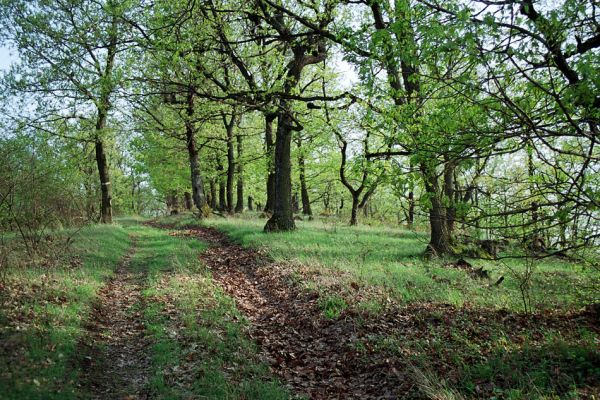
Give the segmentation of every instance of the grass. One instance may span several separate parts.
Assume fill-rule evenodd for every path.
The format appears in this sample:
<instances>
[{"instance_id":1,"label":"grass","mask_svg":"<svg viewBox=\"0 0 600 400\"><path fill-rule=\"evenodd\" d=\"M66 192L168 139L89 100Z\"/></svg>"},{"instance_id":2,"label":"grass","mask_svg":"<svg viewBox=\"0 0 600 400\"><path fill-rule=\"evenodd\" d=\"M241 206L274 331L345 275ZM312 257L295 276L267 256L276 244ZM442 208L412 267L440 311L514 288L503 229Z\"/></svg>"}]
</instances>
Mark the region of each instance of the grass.
<instances>
[{"instance_id":1,"label":"grass","mask_svg":"<svg viewBox=\"0 0 600 400\"><path fill-rule=\"evenodd\" d=\"M247 325L232 300L221 291L212 281L209 272L199 263L198 254L207 246L196 239L170 236L163 230L138 225L128 229L137 239L137 250L130 266L147 274L147 288L144 292L145 302L144 318L148 333L153 344L151 349L152 369L150 380L150 390L157 398L166 399L195 398L233 399L286 399L288 394L269 375L268 369L257 359L255 347L246 334Z\"/></svg>"},{"instance_id":2,"label":"grass","mask_svg":"<svg viewBox=\"0 0 600 400\"><path fill-rule=\"evenodd\" d=\"M531 311L539 323L529 323L531 317L525 315L519 276L525 273L529 266L519 259L499 262L469 259L475 267L483 267L491 272L492 280L475 278L465 270L447 267L448 260L426 261L421 256L428 240L424 234L396 228L363 226L355 227L317 221L299 221L295 232L264 234L262 229L266 220L230 217L208 219L202 223L219 229L244 246L263 248L276 262L291 263L290 272L297 282L312 290L320 291L319 304L326 318L337 319L349 308L356 307L375 316L387 307L388 298L410 308L411 317L421 321L416 330L373 337L361 346L405 358L414 368L413 378L424 395L438 399L466 398L531 399L580 398L597 391L600 386L600 356L597 331L577 327L571 322L560 322L569 315L581 309L597 296L598 272L560 259L543 259L530 266L533 270L529 291ZM187 214L167 219L181 226L198 224L197 220ZM357 287L367 289L357 302L352 302ZM493 284L501 276L505 276L504 282L496 288ZM516 320L507 326L503 316ZM454 305L450 311L443 304Z\"/></svg>"},{"instance_id":3,"label":"grass","mask_svg":"<svg viewBox=\"0 0 600 400\"><path fill-rule=\"evenodd\" d=\"M79 373L72 369L70 363L77 351L77 343L83 331L81 324L88 312L98 289L113 272L115 265L129 247L130 243L127 232L118 226L103 226L95 225L83 229L74 236L72 245L65 250L81 261L77 266L61 264L49 267L35 263L8 271L6 285L1 293L0 328L0 399L62 399L77 398L75 383Z\"/></svg>"},{"instance_id":4,"label":"grass","mask_svg":"<svg viewBox=\"0 0 600 400\"><path fill-rule=\"evenodd\" d=\"M425 234L403 229L380 226L374 227L366 226L350 227L344 224L315 221L297 221L297 231L263 234L265 220L242 218L210 218L204 224L220 229L244 246L264 248L275 260L296 262L326 277L336 273L333 285L343 284L346 289L352 282L374 286L384 290L386 295L402 303L427 302L448 303L458 307L469 306L524 311L519 275L526 269L523 260L510 260L501 262L467 259L476 268L482 267L490 272L491 280L475 278L466 271L446 266L451 260L426 261L422 256L428 239ZM531 304L537 309L576 309L584 306L599 293L593 284L600 282L598 271L584 266L557 259L544 259L535 263L530 292ZM198 223L190 216L183 215L175 218L181 225ZM506 278L497 288L492 284L502 276ZM316 282L317 288L327 287L328 282Z\"/></svg>"},{"instance_id":5,"label":"grass","mask_svg":"<svg viewBox=\"0 0 600 400\"><path fill-rule=\"evenodd\" d=\"M0 399L77 399L86 397L85 388L79 387L78 344L84 332L83 324L89 313L97 292L114 272L116 266L135 240L137 248L129 267L141 274L146 281L142 310L147 333L153 343L150 349L151 366L149 390L159 399L194 398L243 399L284 399L289 395L269 375L267 368L258 360L255 347L246 334L247 325L231 300L214 285L207 270L199 263L198 254L207 247L200 241L169 236L167 232L141 225L141 218L119 218L115 225L95 225L84 228L73 236L73 244L62 250L66 257L50 267L42 263L44 258L10 269L0 295Z\"/></svg>"}]
</instances>

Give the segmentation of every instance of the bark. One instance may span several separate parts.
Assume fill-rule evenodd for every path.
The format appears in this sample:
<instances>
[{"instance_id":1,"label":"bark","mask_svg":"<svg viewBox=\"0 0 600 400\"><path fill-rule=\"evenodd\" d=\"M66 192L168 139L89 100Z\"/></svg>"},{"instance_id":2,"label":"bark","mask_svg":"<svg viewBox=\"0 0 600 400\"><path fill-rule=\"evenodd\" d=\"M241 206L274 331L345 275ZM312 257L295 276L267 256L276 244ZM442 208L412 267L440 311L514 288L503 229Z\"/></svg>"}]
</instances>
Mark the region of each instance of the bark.
<instances>
[{"instance_id":1,"label":"bark","mask_svg":"<svg viewBox=\"0 0 600 400\"><path fill-rule=\"evenodd\" d=\"M456 205L454 192L455 186L454 174L455 172L455 166L454 162L450 161L446 161L444 165L444 193L445 199L447 203L446 212L446 227L449 238L451 240L455 225L456 213Z\"/></svg>"},{"instance_id":2,"label":"bark","mask_svg":"<svg viewBox=\"0 0 600 400\"><path fill-rule=\"evenodd\" d=\"M107 84L100 93L97 109L97 116L95 134L95 153L101 188L101 223L112 223L112 189L109 171L109 167L102 137L103 130L106 128L107 115L111 107L110 97L114 88ZM110 78L113 74L114 63L117 52L117 44L118 38L117 21L116 17L113 17L110 32L110 40L107 51L106 63L102 74L102 78Z\"/></svg>"},{"instance_id":3,"label":"bark","mask_svg":"<svg viewBox=\"0 0 600 400\"><path fill-rule=\"evenodd\" d=\"M199 152L197 148L195 133L196 128L193 121L194 107L194 92L192 87L188 91L186 105L186 117L185 126L186 142L190 167L190 174L192 190L192 197L194 204L198 210L201 217L202 211L206 203L203 183L201 175L201 170L199 158Z\"/></svg>"},{"instance_id":4,"label":"bark","mask_svg":"<svg viewBox=\"0 0 600 400\"><path fill-rule=\"evenodd\" d=\"M275 118L275 114L265 114L265 143L266 147L267 169L268 173L267 178L267 184L266 191L267 197L264 211L267 212L272 213L274 209L275 189L275 179L274 156L274 149L275 145L273 139L273 122Z\"/></svg>"},{"instance_id":5,"label":"bark","mask_svg":"<svg viewBox=\"0 0 600 400\"><path fill-rule=\"evenodd\" d=\"M187 211L191 211L192 207L192 198L191 193L187 192L184 192L184 199L185 207Z\"/></svg>"},{"instance_id":6,"label":"bark","mask_svg":"<svg viewBox=\"0 0 600 400\"><path fill-rule=\"evenodd\" d=\"M430 197L431 205L429 212L430 226L431 231L430 236L430 241L428 245L428 252L435 256L439 256L450 252L450 238L448 234L445 209L441 197L440 189L434 171L430 171L425 167L423 167L423 175L426 177L425 184L426 189Z\"/></svg>"},{"instance_id":7,"label":"bark","mask_svg":"<svg viewBox=\"0 0 600 400\"><path fill-rule=\"evenodd\" d=\"M275 147L275 193L273 214L266 224L264 228L266 232L277 231L287 231L295 229L291 198L291 158L292 120L290 105L287 101L283 100L282 103L286 111L279 114L277 127Z\"/></svg>"},{"instance_id":8,"label":"bark","mask_svg":"<svg viewBox=\"0 0 600 400\"><path fill-rule=\"evenodd\" d=\"M235 210L236 213L240 213L243 212L244 206L243 173L243 165L242 161L243 147L242 137L239 133L236 138L237 140L237 160L236 165L237 183L236 188L237 196L237 200Z\"/></svg>"},{"instance_id":9,"label":"bark","mask_svg":"<svg viewBox=\"0 0 600 400\"><path fill-rule=\"evenodd\" d=\"M96 160L99 174L101 189L101 223L112 223L112 191L109 172L109 168L103 143L99 138L95 142L95 146ZM98 128L99 125L102 118L99 118L97 129L103 129L103 125L104 121L102 121L102 128Z\"/></svg>"},{"instance_id":10,"label":"bark","mask_svg":"<svg viewBox=\"0 0 600 400\"><path fill-rule=\"evenodd\" d=\"M226 188L226 196L227 200L226 205L226 209L229 214L233 214L234 210L233 195L233 186L235 175L235 167L234 144L233 129L235 122L235 117L233 114L229 122L223 113L223 120L226 128L227 138L227 165Z\"/></svg>"},{"instance_id":11,"label":"bark","mask_svg":"<svg viewBox=\"0 0 600 400\"><path fill-rule=\"evenodd\" d=\"M252 196L248 196L248 209L249 211L253 211L253 198Z\"/></svg>"},{"instance_id":12,"label":"bark","mask_svg":"<svg viewBox=\"0 0 600 400\"><path fill-rule=\"evenodd\" d=\"M217 193L215 180L214 178L210 180L210 205L211 209L215 210L217 207Z\"/></svg>"},{"instance_id":13,"label":"bark","mask_svg":"<svg viewBox=\"0 0 600 400\"><path fill-rule=\"evenodd\" d=\"M351 214L350 225L352 226L356 226L357 224L357 215L359 203L359 194L361 193L352 193L352 201Z\"/></svg>"},{"instance_id":14,"label":"bark","mask_svg":"<svg viewBox=\"0 0 600 400\"><path fill-rule=\"evenodd\" d=\"M227 210L226 197L226 186L225 181L223 177L219 177L219 205L218 207L219 211L225 211Z\"/></svg>"},{"instance_id":15,"label":"bark","mask_svg":"<svg viewBox=\"0 0 600 400\"><path fill-rule=\"evenodd\" d=\"M414 223L414 210L415 206L414 195L413 191L410 191L408 197L408 223L411 227Z\"/></svg>"}]
</instances>

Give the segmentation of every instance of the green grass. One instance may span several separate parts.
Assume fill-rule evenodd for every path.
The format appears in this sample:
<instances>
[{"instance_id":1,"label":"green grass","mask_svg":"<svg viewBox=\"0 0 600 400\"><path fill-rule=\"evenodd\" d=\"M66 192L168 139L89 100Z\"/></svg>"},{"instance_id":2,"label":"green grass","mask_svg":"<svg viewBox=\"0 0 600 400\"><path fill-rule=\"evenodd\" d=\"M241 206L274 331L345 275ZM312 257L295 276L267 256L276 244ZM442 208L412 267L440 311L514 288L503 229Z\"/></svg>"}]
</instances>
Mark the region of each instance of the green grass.
<instances>
[{"instance_id":1,"label":"green grass","mask_svg":"<svg viewBox=\"0 0 600 400\"><path fill-rule=\"evenodd\" d=\"M201 265L198 256L207 246L198 240L169 236L167 231L141 225L142 218L120 218L115 225L96 225L84 228L74 236L73 244L62 251L67 255L64 266L59 263L50 268L34 264L11 269L1 298L3 307L0 311L0 399L73 399L87 396L78 385L78 342L84 333L83 324L89 313L97 291L113 273L119 261L135 240L136 250L129 266L133 272L140 273L145 281L144 300L140 305L148 335L152 342L150 350L151 366L150 391L160 399L203 398L228 399L284 399L288 394L269 375L267 368L257 359L256 349L246 334L247 324L236 309L234 302L215 286L208 271ZM82 261L71 266L66 260L75 257Z\"/></svg>"},{"instance_id":2,"label":"green grass","mask_svg":"<svg viewBox=\"0 0 600 400\"><path fill-rule=\"evenodd\" d=\"M343 291L352 292L347 286L353 282L376 287L385 293L381 298L390 297L403 303L423 302L448 303L458 307L473 306L520 311L524 310L518 275L525 270L524 261L517 259L500 262L468 259L475 268L483 267L490 272L491 280L475 278L466 271L446 266L455 259L428 261L422 258L428 239L425 234L403 229L380 226L366 226L350 227L345 224L316 221L297 221L297 231L265 234L263 230L265 220L242 218L212 218L205 221L206 225L216 227L244 246L264 248L275 260L296 262L317 273L314 282L304 281L306 285L323 291L332 285L335 292ZM546 259L536 262L530 290L531 302L536 309L565 309L582 307L599 294L592 283L600 282L598 272L583 266L557 259ZM189 215L181 215L170 220L182 226L199 222ZM498 288L492 285L501 275L506 278ZM367 309L373 305L366 304Z\"/></svg>"},{"instance_id":3,"label":"green grass","mask_svg":"<svg viewBox=\"0 0 600 400\"><path fill-rule=\"evenodd\" d=\"M148 333L153 343L151 351L152 363L150 390L160 399L200 398L229 399L287 399L287 393L269 375L267 368L258 361L256 354L256 348L246 335L247 324L231 299L222 292L212 281L209 273L199 262L198 255L207 246L196 239L169 236L166 231L137 225L128 229L137 239L137 250L131 264L133 270L144 271L147 275L147 288L144 292L147 306L144 315Z\"/></svg>"},{"instance_id":4,"label":"green grass","mask_svg":"<svg viewBox=\"0 0 600 400\"><path fill-rule=\"evenodd\" d=\"M546 259L535 262L531 285L531 303L540 323L524 327L514 323L506 327L501 315L515 315L518 320L525 321L518 275L523 274L527 266L522 259L499 262L469 259L475 267L483 267L491 272L492 280L475 278L463 270L447 267L448 259L427 261L421 257L428 238L422 234L396 228L363 226L355 227L317 221L299 221L295 232L264 234L262 229L266 220L244 218L212 218L201 222L223 231L243 246L263 248L273 259L290 265L289 272L298 283L321 293L318 302L325 318L338 319L347 308L357 307L376 317L386 307L388 298L409 306L418 327L416 331L404 330L387 335L373 336L364 343L356 345L358 350L369 348L406 359L416 369L411 375L423 393L438 398L554 399L559 398L581 398L586 393L594 393L600 386L598 335L593 331L544 319L545 315L558 315L556 321L588 304L597 292L598 275L596 271L558 259ZM164 219L179 226L198 225L198 221L188 215ZM492 285L501 276L506 276L499 288ZM448 310L442 304L451 304L457 308ZM357 292L361 293L359 301L352 302Z\"/></svg>"},{"instance_id":5,"label":"green grass","mask_svg":"<svg viewBox=\"0 0 600 400\"><path fill-rule=\"evenodd\" d=\"M96 292L112 273L116 264L128 249L130 242L127 232L118 226L105 226L95 225L84 228L73 237L73 244L63 250L81 259L81 265L74 266L61 264L49 267L37 263L9 270L5 290L1 292L2 307L0 311L0 340L3 344L0 349L0 399L63 399L76 398L77 371L71 368L70 363L77 351L77 343L83 331L81 324L88 313Z\"/></svg>"}]
</instances>

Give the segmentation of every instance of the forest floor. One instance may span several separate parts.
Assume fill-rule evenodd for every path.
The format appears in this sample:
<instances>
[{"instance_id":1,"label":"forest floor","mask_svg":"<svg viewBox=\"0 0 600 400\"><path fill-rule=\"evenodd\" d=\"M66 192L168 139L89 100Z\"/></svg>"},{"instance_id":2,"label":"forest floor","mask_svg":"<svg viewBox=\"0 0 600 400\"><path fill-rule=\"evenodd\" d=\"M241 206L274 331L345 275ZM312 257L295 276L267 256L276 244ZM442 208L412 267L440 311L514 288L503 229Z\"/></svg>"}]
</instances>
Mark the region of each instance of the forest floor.
<instances>
[{"instance_id":1,"label":"forest floor","mask_svg":"<svg viewBox=\"0 0 600 400\"><path fill-rule=\"evenodd\" d=\"M196 399L374 398L445 399L478 398L596 398L600 392L599 324L596 313L566 295L527 313L519 309L510 285L499 290L440 263L419 269L408 262L419 250L419 236L377 228L363 228L361 235L339 228L306 225L305 233L268 235L267 243L256 243L267 235L260 235L260 221L212 220L201 226L185 216L146 222L133 218L122 218L116 226L93 226L80 231L67 252L53 266L35 262L10 270L0 286L0 399L99 398L131 399ZM407 278L384 258L389 256L389 237L403 243ZM567 285L590 276L568 274L574 267L550 265L542 268L560 272ZM501 307L492 308L487 297L505 301ZM452 287L443 301L438 293L444 285ZM473 297L468 302L456 293ZM383 265L392 272L380 272Z\"/></svg>"}]
</instances>

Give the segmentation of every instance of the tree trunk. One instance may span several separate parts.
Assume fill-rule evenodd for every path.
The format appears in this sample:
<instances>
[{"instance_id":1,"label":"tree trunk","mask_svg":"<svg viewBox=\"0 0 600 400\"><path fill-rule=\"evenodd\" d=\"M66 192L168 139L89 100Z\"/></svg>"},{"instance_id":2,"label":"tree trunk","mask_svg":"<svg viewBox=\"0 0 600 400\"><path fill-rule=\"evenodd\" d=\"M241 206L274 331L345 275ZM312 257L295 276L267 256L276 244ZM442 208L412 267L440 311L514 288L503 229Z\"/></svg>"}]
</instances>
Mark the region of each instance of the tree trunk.
<instances>
[{"instance_id":1,"label":"tree trunk","mask_svg":"<svg viewBox=\"0 0 600 400\"><path fill-rule=\"evenodd\" d=\"M219 208L218 206L219 211L225 211L227 210L226 197L226 186L223 177L219 177Z\"/></svg>"},{"instance_id":2,"label":"tree trunk","mask_svg":"<svg viewBox=\"0 0 600 400\"><path fill-rule=\"evenodd\" d=\"M192 207L192 197L190 193L188 192L184 192L184 199L185 207L187 211L191 211Z\"/></svg>"},{"instance_id":3,"label":"tree trunk","mask_svg":"<svg viewBox=\"0 0 600 400\"><path fill-rule=\"evenodd\" d=\"M253 211L253 198L252 196L248 196L248 209L249 211Z\"/></svg>"},{"instance_id":4,"label":"tree trunk","mask_svg":"<svg viewBox=\"0 0 600 400\"><path fill-rule=\"evenodd\" d=\"M441 256L450 252L450 240L447 229L445 208L441 199L441 195L437 179L435 175L434 171L429 171L425 165L423 168L423 174L425 178L425 186L431 200L431 206L429 211L430 223L430 240L427 251L434 256Z\"/></svg>"},{"instance_id":5,"label":"tree trunk","mask_svg":"<svg viewBox=\"0 0 600 400\"><path fill-rule=\"evenodd\" d=\"M236 186L237 198L235 212L239 213L243 212L244 206L244 201L243 178L243 166L242 159L243 149L242 136L238 133L237 138L237 161L236 165L237 181L237 188Z\"/></svg>"},{"instance_id":6,"label":"tree trunk","mask_svg":"<svg viewBox=\"0 0 600 400\"><path fill-rule=\"evenodd\" d=\"M446 227L449 240L451 240L454 229L456 216L456 209L454 195L454 188L455 184L454 177L455 167L453 161L445 161L444 168L444 193L445 199L447 203L446 212Z\"/></svg>"},{"instance_id":7,"label":"tree trunk","mask_svg":"<svg viewBox=\"0 0 600 400\"><path fill-rule=\"evenodd\" d=\"M300 148L298 161L299 167L299 174L301 190L302 212L305 215L312 216L312 213L309 196L306 183L305 164L305 160L304 155L301 150L301 140L298 141L299 150Z\"/></svg>"},{"instance_id":8,"label":"tree trunk","mask_svg":"<svg viewBox=\"0 0 600 400\"><path fill-rule=\"evenodd\" d=\"M275 189L275 177L274 154L274 149L275 145L273 139L273 133L272 131L273 127L274 115L270 114L265 114L265 141L266 147L267 169L267 184L266 191L267 197L264 211L266 212L273 213L274 209Z\"/></svg>"},{"instance_id":9,"label":"tree trunk","mask_svg":"<svg viewBox=\"0 0 600 400\"><path fill-rule=\"evenodd\" d=\"M210 180L210 205L211 209L215 210L217 207L217 193L215 180L214 178Z\"/></svg>"},{"instance_id":10,"label":"tree trunk","mask_svg":"<svg viewBox=\"0 0 600 400\"><path fill-rule=\"evenodd\" d=\"M202 215L202 211L206 203L199 159L199 153L196 146L195 127L193 120L194 108L194 92L190 89L187 96L186 118L185 125L186 140L190 169L192 192L192 197L194 204L198 210L201 217Z\"/></svg>"},{"instance_id":11,"label":"tree trunk","mask_svg":"<svg viewBox=\"0 0 600 400\"><path fill-rule=\"evenodd\" d=\"M227 135L227 178L226 176L227 200L226 209L229 214L233 214L234 210L233 195L233 186L235 174L235 164L233 136L233 131L234 117L232 116L231 123L226 125Z\"/></svg>"},{"instance_id":12,"label":"tree trunk","mask_svg":"<svg viewBox=\"0 0 600 400\"><path fill-rule=\"evenodd\" d=\"M109 173L109 168L103 143L100 139L96 139L95 144L96 159L99 175L101 187L101 223L112 223L112 191ZM97 125L97 130L100 130L104 128L105 116L100 116Z\"/></svg>"},{"instance_id":13,"label":"tree trunk","mask_svg":"<svg viewBox=\"0 0 600 400\"><path fill-rule=\"evenodd\" d=\"M415 206L414 195L413 191L410 191L408 197L408 225L412 227L414 223L414 210Z\"/></svg>"},{"instance_id":14,"label":"tree trunk","mask_svg":"<svg viewBox=\"0 0 600 400\"><path fill-rule=\"evenodd\" d=\"M357 224L357 214L359 202L359 193L352 193L352 203L351 214L350 225L352 226L356 226Z\"/></svg>"},{"instance_id":15,"label":"tree trunk","mask_svg":"<svg viewBox=\"0 0 600 400\"><path fill-rule=\"evenodd\" d=\"M287 101L282 100L281 105L282 110L278 117L275 148L275 194L273 214L266 224L264 229L266 232L279 231L287 231L296 229L293 217L291 197L291 156L292 122L291 108Z\"/></svg>"}]
</instances>

